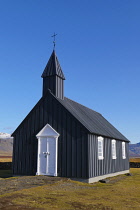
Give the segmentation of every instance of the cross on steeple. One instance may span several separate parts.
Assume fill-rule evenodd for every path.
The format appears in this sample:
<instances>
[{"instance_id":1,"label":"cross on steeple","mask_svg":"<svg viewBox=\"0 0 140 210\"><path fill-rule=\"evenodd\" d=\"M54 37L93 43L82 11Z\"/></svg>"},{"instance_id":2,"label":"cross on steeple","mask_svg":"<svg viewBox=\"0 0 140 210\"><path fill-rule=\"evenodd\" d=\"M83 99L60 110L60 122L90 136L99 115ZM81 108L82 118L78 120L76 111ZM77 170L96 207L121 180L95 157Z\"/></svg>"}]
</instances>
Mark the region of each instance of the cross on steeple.
<instances>
[{"instance_id":1,"label":"cross on steeple","mask_svg":"<svg viewBox=\"0 0 140 210\"><path fill-rule=\"evenodd\" d=\"M55 49L55 45L56 41L55 43L55 38L57 34L54 33L54 35L50 36L54 38L53 42L54 46L54 50Z\"/></svg>"}]
</instances>

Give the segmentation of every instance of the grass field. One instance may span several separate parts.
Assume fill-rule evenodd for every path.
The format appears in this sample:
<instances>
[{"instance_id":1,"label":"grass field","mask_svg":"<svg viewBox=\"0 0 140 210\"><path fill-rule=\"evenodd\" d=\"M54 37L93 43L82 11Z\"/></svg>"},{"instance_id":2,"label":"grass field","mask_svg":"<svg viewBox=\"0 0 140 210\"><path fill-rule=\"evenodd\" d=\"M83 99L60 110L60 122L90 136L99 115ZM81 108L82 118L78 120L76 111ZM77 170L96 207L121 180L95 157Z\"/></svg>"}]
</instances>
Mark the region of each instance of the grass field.
<instances>
[{"instance_id":1,"label":"grass field","mask_svg":"<svg viewBox=\"0 0 140 210\"><path fill-rule=\"evenodd\" d=\"M12 154L7 152L1 152L0 150L0 162L12 162Z\"/></svg>"},{"instance_id":2,"label":"grass field","mask_svg":"<svg viewBox=\"0 0 140 210\"><path fill-rule=\"evenodd\" d=\"M130 162L140 162L140 158L130 158Z\"/></svg>"},{"instance_id":3,"label":"grass field","mask_svg":"<svg viewBox=\"0 0 140 210\"><path fill-rule=\"evenodd\" d=\"M0 156L0 162L12 162L12 157L8 158L10 157L6 157L2 158Z\"/></svg>"},{"instance_id":4,"label":"grass field","mask_svg":"<svg viewBox=\"0 0 140 210\"><path fill-rule=\"evenodd\" d=\"M110 182L106 184L101 183L87 184L76 182L70 180L64 181L60 181L56 183L52 184L48 184L43 186L20 190L12 193L8 193L0 196L0 203L5 201L11 203L11 205L14 205L14 208L17 209L16 207L24 208L41 209L89 209L115 210L120 209L124 210L133 209L140 209L140 169L135 168L130 170L133 176L129 176L123 175L115 177L110 178Z\"/></svg>"}]
</instances>

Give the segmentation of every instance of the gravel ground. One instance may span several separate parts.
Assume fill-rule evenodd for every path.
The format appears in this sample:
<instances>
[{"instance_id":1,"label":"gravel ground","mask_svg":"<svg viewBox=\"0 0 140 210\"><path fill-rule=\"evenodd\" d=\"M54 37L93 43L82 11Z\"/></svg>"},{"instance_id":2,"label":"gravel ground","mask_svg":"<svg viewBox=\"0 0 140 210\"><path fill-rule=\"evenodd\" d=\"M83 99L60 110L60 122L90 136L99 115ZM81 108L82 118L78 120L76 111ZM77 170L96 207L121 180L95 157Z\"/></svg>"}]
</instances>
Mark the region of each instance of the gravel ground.
<instances>
[{"instance_id":1,"label":"gravel ground","mask_svg":"<svg viewBox=\"0 0 140 210\"><path fill-rule=\"evenodd\" d=\"M22 189L26 189L34 187L41 186L48 184L51 184L49 187L56 190L62 188L67 191L67 190L82 189L94 187L94 184L89 185L89 186L82 185L78 185L74 183L67 181L69 180L68 178L58 177L40 176L23 176L19 177L3 178L0 178L0 195L4 195L3 194L12 192L17 191ZM111 184L126 178L128 176L118 176L111 180L109 179L107 183L109 182ZM52 185L52 184L56 183L59 182L59 185Z\"/></svg>"},{"instance_id":2,"label":"gravel ground","mask_svg":"<svg viewBox=\"0 0 140 210\"><path fill-rule=\"evenodd\" d=\"M65 191L70 190L68 191L72 191L78 189L90 188L90 185L89 187L87 186L78 185L74 183L69 182L69 179L67 178L58 177L40 176L24 176L20 177L2 178L0 178L0 195L3 195L7 193L15 192L19 190L26 189L34 187L46 185L46 189L48 184L49 186L50 191L51 189L56 191L62 189ZM17 197L17 195L9 195L9 197L8 194L5 196L0 198L0 209L4 210L8 210L23 209L21 210L28 209L39 210L39 208L33 208L21 205L16 205L11 201ZM20 195L19 193L20 198L25 195ZM54 184L57 183L59 184Z\"/></svg>"},{"instance_id":3,"label":"gravel ground","mask_svg":"<svg viewBox=\"0 0 140 210\"><path fill-rule=\"evenodd\" d=\"M0 178L0 195L7 193L13 192L16 191L23 189L27 189L33 187L41 186L47 184L52 184L62 180L64 181L68 180L66 178L58 177L39 176L23 176L21 177L15 177L4 179L6 178Z\"/></svg>"}]
</instances>

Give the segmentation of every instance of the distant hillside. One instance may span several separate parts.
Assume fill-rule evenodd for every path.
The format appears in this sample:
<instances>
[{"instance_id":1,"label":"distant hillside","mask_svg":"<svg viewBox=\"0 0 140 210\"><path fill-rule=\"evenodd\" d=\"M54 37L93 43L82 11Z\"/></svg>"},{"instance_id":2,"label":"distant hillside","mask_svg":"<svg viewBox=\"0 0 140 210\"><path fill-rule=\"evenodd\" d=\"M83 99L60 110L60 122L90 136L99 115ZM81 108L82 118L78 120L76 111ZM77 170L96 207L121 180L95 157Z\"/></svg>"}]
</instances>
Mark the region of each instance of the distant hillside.
<instances>
[{"instance_id":1,"label":"distant hillside","mask_svg":"<svg viewBox=\"0 0 140 210\"><path fill-rule=\"evenodd\" d=\"M140 142L136 144L129 144L129 153L130 157L140 157Z\"/></svg>"},{"instance_id":2,"label":"distant hillside","mask_svg":"<svg viewBox=\"0 0 140 210\"><path fill-rule=\"evenodd\" d=\"M12 155L13 147L13 140L10 136L10 134L8 134L0 133L0 156L4 156L2 155L7 156L11 156Z\"/></svg>"}]
</instances>

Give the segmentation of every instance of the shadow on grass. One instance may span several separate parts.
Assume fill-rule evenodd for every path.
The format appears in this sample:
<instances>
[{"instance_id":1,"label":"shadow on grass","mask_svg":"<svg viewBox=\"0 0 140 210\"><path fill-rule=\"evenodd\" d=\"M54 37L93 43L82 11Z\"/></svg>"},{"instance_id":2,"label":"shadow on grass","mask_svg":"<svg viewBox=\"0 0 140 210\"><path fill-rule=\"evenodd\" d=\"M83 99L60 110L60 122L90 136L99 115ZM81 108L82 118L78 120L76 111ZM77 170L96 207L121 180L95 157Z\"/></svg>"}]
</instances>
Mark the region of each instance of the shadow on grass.
<instances>
[{"instance_id":1,"label":"shadow on grass","mask_svg":"<svg viewBox=\"0 0 140 210\"><path fill-rule=\"evenodd\" d=\"M12 170L0 170L0 178L8 178L14 176L12 174Z\"/></svg>"}]
</instances>

